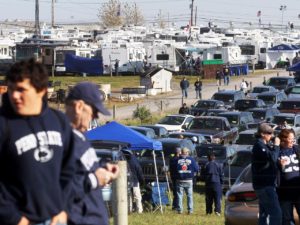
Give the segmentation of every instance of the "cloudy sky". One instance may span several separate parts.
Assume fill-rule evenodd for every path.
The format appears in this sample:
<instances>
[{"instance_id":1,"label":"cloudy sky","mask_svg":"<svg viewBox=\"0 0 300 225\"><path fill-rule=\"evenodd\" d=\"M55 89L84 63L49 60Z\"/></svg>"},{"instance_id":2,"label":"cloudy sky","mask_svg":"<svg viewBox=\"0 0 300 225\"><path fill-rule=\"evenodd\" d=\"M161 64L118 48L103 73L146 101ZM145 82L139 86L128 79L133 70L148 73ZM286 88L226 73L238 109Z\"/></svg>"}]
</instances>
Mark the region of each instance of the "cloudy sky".
<instances>
[{"instance_id":1,"label":"cloudy sky","mask_svg":"<svg viewBox=\"0 0 300 225\"><path fill-rule=\"evenodd\" d=\"M194 6L197 7L197 23L203 25L207 25L209 19L216 24L229 24L230 20L234 24L250 23L254 24L258 22L257 12L261 10L261 17L262 23L269 24L281 24L283 15L283 23L293 22L296 26L300 26L300 21L299 17L300 11L300 0L194 0ZM155 22L157 20L159 13L167 20L180 24L187 24L190 17L190 10L189 6L192 0L129 0L125 2L131 3L135 2L143 13L147 23ZM56 0L55 9L55 21L63 23L86 22L95 22L98 20L97 15L102 3L106 2L106 0ZM0 17L0 22L7 19L34 20L35 4L35 0L0 0L0 6L1 10ZM51 22L51 0L40 0L40 21ZM280 10L280 6L286 6L286 10ZM121 3L126 0L120 0Z\"/></svg>"}]
</instances>

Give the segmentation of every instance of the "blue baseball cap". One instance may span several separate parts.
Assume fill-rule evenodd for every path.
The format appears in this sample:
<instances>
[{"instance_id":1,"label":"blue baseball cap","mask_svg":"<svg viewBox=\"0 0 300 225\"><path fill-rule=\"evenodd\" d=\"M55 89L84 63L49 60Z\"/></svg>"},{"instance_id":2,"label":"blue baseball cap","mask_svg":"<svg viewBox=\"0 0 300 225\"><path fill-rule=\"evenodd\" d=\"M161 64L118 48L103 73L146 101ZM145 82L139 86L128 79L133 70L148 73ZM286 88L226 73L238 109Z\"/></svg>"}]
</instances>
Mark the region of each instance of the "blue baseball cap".
<instances>
[{"instance_id":1,"label":"blue baseball cap","mask_svg":"<svg viewBox=\"0 0 300 225\"><path fill-rule=\"evenodd\" d=\"M96 110L104 115L111 115L109 111L105 108L103 104L104 98L100 91L98 86L96 84L89 82L81 82L77 84L70 90L68 95L66 99L69 100L82 100L87 104L93 106Z\"/></svg>"}]
</instances>

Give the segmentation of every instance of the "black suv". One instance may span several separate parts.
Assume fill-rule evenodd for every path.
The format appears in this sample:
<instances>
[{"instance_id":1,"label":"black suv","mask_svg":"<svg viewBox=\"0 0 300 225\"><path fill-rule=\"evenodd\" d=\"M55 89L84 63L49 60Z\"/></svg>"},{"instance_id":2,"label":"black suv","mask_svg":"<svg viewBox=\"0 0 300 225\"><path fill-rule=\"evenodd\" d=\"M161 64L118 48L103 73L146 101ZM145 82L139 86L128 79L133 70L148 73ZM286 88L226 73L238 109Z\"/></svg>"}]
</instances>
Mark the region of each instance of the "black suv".
<instances>
[{"instance_id":1,"label":"black suv","mask_svg":"<svg viewBox=\"0 0 300 225\"><path fill-rule=\"evenodd\" d=\"M234 155L236 151L234 147L230 145L210 144L202 144L196 148L196 150L198 158L198 162L200 170L200 180L204 181L204 167L208 160L207 156L209 152L214 152L214 153L216 157L216 161L220 163L224 166L227 162L229 158Z\"/></svg>"},{"instance_id":2,"label":"black suv","mask_svg":"<svg viewBox=\"0 0 300 225\"><path fill-rule=\"evenodd\" d=\"M285 93L281 91L277 91L275 92L265 92L257 95L257 98L263 100L265 104L269 107L277 108L279 106L280 102L286 99L287 99L287 97Z\"/></svg>"},{"instance_id":3,"label":"black suv","mask_svg":"<svg viewBox=\"0 0 300 225\"><path fill-rule=\"evenodd\" d=\"M198 115L202 115L209 109L224 109L225 107L225 105L223 101L215 100L198 100L195 104L191 106L191 114L196 116Z\"/></svg>"},{"instance_id":4,"label":"black suv","mask_svg":"<svg viewBox=\"0 0 300 225\"><path fill-rule=\"evenodd\" d=\"M235 110L241 111L245 111L250 108L256 108L254 107L262 108L266 107L266 106L263 100L259 99L240 99L236 101L234 106Z\"/></svg>"},{"instance_id":5,"label":"black suv","mask_svg":"<svg viewBox=\"0 0 300 225\"><path fill-rule=\"evenodd\" d=\"M231 127L235 127L238 128L239 131L242 131L248 129L248 124L253 123L254 123L254 119L252 115L252 113L248 112L231 111L229 112L220 113L218 116L227 118L227 119L229 122Z\"/></svg>"},{"instance_id":6,"label":"black suv","mask_svg":"<svg viewBox=\"0 0 300 225\"><path fill-rule=\"evenodd\" d=\"M160 139L156 139L160 141L161 141L163 148L163 152L165 160L166 167L164 167L164 164L162 156L162 151L155 151L158 174L158 177L160 181L166 181L166 177L167 175L169 180L170 180L169 175L169 162L171 157L175 155L176 151L176 147L184 148L185 147L189 149L190 151L190 156L197 158L197 153L196 155L195 147L191 140L186 139L168 138L164 138ZM151 182L156 180L154 163L153 160L153 151L148 150L144 150L139 158L140 163L142 167L144 177L146 182Z\"/></svg>"},{"instance_id":7,"label":"black suv","mask_svg":"<svg viewBox=\"0 0 300 225\"><path fill-rule=\"evenodd\" d=\"M224 102L227 108L233 108L236 101L240 99L244 99L245 97L245 95L243 91L227 90L221 90L213 94L212 99L222 101Z\"/></svg>"},{"instance_id":8,"label":"black suv","mask_svg":"<svg viewBox=\"0 0 300 225\"><path fill-rule=\"evenodd\" d=\"M283 76L282 77L278 76L279 77L271 77L268 81L263 83L265 85L272 86L277 89L280 90L287 90L291 87L296 85L295 79L293 77Z\"/></svg>"},{"instance_id":9,"label":"black suv","mask_svg":"<svg viewBox=\"0 0 300 225\"><path fill-rule=\"evenodd\" d=\"M250 112L251 112L254 119L254 122L258 123L265 122L271 122L274 116L280 113L278 109L276 108L253 108L248 110Z\"/></svg>"}]
</instances>

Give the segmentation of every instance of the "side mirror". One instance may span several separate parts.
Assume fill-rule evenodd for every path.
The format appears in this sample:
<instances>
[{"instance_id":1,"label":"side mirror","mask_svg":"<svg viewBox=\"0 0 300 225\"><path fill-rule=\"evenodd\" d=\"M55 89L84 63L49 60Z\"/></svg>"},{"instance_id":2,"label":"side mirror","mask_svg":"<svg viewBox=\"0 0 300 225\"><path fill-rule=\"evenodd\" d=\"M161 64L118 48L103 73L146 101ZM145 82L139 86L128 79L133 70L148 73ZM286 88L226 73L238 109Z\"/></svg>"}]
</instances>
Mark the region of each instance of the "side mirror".
<instances>
[{"instance_id":1,"label":"side mirror","mask_svg":"<svg viewBox=\"0 0 300 225\"><path fill-rule=\"evenodd\" d=\"M191 105L191 108L194 108L194 105Z\"/></svg>"},{"instance_id":2,"label":"side mirror","mask_svg":"<svg viewBox=\"0 0 300 225\"><path fill-rule=\"evenodd\" d=\"M271 118L267 118L266 121L266 122L270 122L271 120Z\"/></svg>"},{"instance_id":3,"label":"side mirror","mask_svg":"<svg viewBox=\"0 0 300 225\"><path fill-rule=\"evenodd\" d=\"M182 129L186 130L187 129L187 125L182 125Z\"/></svg>"},{"instance_id":4,"label":"side mirror","mask_svg":"<svg viewBox=\"0 0 300 225\"><path fill-rule=\"evenodd\" d=\"M263 81L263 85L266 85L266 81Z\"/></svg>"}]
</instances>

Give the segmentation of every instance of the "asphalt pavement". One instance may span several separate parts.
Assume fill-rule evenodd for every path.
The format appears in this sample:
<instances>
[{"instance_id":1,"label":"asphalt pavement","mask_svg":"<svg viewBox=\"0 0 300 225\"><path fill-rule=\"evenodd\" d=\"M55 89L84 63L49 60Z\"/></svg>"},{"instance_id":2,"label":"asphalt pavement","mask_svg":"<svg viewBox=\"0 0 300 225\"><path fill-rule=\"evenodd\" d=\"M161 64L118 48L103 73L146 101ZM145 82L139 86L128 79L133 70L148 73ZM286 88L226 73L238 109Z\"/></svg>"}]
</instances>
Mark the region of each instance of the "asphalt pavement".
<instances>
[{"instance_id":1,"label":"asphalt pavement","mask_svg":"<svg viewBox=\"0 0 300 225\"><path fill-rule=\"evenodd\" d=\"M180 107L184 101L189 107L197 101L195 97L195 92L193 82L190 82L190 86L188 92L188 98L183 99L181 94L181 90L178 83L171 82L172 91L166 94L159 94L155 96L150 96L143 98L142 102L137 103L140 106L145 106L153 113L158 113L162 111L166 112L170 112L180 108ZM267 72L259 75L255 75L251 74L245 75L236 76L232 77L228 86L224 86L222 80L222 84L219 88L216 81L209 82L203 84L202 89L202 99L210 99L214 93L218 91L218 89L223 90L235 90L235 88L239 91L242 79L245 79L249 84L251 83L252 87L263 84L264 76L266 80L274 76L289 76L288 72L283 70L279 70L271 74ZM110 111L112 115L111 116L107 116L103 119L107 121L116 120L121 120L128 119L132 118L133 112L137 107L137 104L132 103L134 104L122 107L117 107L115 110L111 109ZM188 76L185 77L188 79Z\"/></svg>"}]
</instances>

